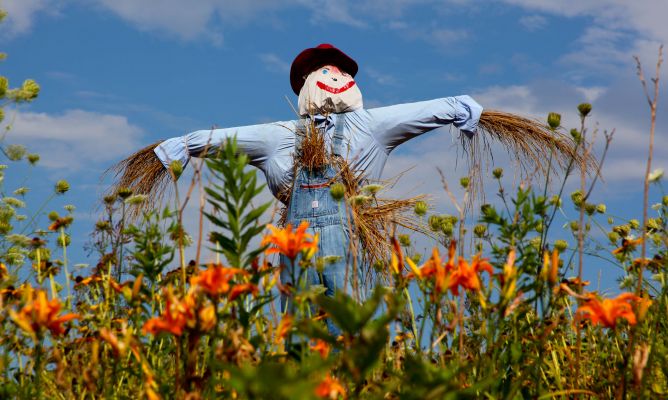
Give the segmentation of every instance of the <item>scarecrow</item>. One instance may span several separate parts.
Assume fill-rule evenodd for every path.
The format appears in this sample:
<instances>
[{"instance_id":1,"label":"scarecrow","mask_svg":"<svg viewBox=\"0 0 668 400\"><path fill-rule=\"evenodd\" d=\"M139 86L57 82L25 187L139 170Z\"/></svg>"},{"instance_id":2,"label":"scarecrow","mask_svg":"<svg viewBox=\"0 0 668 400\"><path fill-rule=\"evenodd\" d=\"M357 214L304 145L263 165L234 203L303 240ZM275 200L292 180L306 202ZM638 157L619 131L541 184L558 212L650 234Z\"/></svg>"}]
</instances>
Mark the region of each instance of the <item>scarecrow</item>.
<instances>
[{"instance_id":1,"label":"scarecrow","mask_svg":"<svg viewBox=\"0 0 668 400\"><path fill-rule=\"evenodd\" d=\"M411 208L412 202L375 202L376 209L386 206L391 212L367 213L385 217L369 222L364 213L351 206L351 201L364 183L379 180L388 157L393 150L406 141L438 128L451 125L463 133L462 142L470 151L479 148L479 135L501 141L509 150L527 162L542 166L542 161L551 151L560 162L578 156L569 141L537 122L504 112L486 111L472 98L465 95L371 109L364 109L362 95L354 79L358 71L358 64L342 51L327 43L302 51L293 61L290 72L291 87L298 98L299 119L251 126L197 131L150 146L132 155L117 166L119 177L118 186L131 187L152 197L156 196L158 182L168 176L167 168L177 159L184 167L192 157L205 157L216 153L218 145L235 136L240 149L248 155L251 164L264 173L269 188L275 197L285 204L284 223L298 226L302 220L309 223L308 232L319 236L319 255L331 259L320 275L312 270L306 278L309 284L323 284L329 296L338 290L347 290L361 279L358 268L348 271L351 243L354 237L359 240L366 253L383 254L376 251L379 242L387 243L386 237L379 230L400 219L395 211ZM330 193L330 187L337 182L343 182L347 201L336 201ZM292 272L286 265L281 276L282 284L290 283Z\"/></svg>"}]
</instances>

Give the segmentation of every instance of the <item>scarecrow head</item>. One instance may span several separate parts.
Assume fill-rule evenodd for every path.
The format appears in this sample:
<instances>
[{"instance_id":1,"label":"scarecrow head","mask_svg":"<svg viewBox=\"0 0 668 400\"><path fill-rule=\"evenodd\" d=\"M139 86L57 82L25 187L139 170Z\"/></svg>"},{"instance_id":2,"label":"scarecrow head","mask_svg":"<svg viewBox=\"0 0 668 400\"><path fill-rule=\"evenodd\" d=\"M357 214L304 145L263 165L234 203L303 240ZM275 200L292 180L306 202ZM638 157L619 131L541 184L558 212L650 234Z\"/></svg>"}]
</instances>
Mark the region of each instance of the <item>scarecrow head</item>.
<instances>
[{"instance_id":1,"label":"scarecrow head","mask_svg":"<svg viewBox=\"0 0 668 400\"><path fill-rule=\"evenodd\" d=\"M329 44L320 44L319 46L302 51L295 59L292 64L290 74L291 85L293 90L299 97L298 103L300 115L306 115L347 112L362 108L363 104L361 92L353 78L358 70L357 63L343 52Z\"/></svg>"}]
</instances>

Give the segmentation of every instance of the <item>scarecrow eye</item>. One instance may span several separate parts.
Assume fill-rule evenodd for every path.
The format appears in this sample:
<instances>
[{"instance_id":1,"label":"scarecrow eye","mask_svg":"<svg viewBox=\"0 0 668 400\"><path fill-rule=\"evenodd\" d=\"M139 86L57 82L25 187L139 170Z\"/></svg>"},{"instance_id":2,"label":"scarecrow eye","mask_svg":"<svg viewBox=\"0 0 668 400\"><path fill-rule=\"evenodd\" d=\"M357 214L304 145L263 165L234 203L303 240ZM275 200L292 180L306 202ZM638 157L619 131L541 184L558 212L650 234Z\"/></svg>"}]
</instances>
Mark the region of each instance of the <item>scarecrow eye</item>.
<instances>
[{"instance_id":1,"label":"scarecrow eye","mask_svg":"<svg viewBox=\"0 0 668 400\"><path fill-rule=\"evenodd\" d=\"M328 74L329 70L329 69L326 68L322 70L322 74L324 75Z\"/></svg>"}]
</instances>

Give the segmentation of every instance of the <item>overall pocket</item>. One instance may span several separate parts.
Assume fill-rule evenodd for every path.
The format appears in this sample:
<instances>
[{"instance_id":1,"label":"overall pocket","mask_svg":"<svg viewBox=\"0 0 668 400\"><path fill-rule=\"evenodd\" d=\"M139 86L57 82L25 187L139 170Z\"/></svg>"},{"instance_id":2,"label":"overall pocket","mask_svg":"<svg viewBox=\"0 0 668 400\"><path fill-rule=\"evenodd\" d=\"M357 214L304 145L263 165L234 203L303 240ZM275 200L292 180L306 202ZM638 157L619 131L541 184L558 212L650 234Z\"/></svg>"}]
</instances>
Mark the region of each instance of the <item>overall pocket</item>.
<instances>
[{"instance_id":1,"label":"overall pocket","mask_svg":"<svg viewBox=\"0 0 668 400\"><path fill-rule=\"evenodd\" d=\"M334 182L332 178L334 174L329 173L315 174L302 171L299 175L294 187L294 191L291 202L292 214L297 219L311 219L319 217L338 214L339 208L339 204L330 196L330 185Z\"/></svg>"}]
</instances>

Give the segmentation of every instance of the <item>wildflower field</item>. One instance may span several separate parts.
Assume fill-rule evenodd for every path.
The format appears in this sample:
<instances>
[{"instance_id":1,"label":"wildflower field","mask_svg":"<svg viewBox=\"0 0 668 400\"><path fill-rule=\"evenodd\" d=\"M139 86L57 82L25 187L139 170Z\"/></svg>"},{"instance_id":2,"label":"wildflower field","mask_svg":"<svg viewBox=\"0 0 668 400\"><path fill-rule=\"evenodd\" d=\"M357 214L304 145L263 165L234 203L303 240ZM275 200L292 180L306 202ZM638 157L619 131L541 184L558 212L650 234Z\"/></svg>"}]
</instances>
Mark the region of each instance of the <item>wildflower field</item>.
<instances>
[{"instance_id":1,"label":"wildflower field","mask_svg":"<svg viewBox=\"0 0 668 400\"><path fill-rule=\"evenodd\" d=\"M433 215L424 201L416 202L413 216L430 231L437 244L427 255L417 253L407 232L388 236L388 256L370 266L376 281L352 292L326 296L321 286L281 285L275 253L285 255L302 277L310 269L322 272L328 257L317 253L318 238L306 233L306 225L278 227L265 220L270 204L256 204L262 189L244 157L231 142L205 164L213 183L204 189L207 207L200 215L216 227L209 236L183 230L183 207L192 195L176 192L166 208L146 207L146 198L124 187L103 198L103 211L94 228L92 248L99 261L83 275L74 274L68 254L73 208L49 212L48 203L26 216L25 187L0 187L0 398L104 398L423 399L476 398L502 399L595 398L668 398L668 285L666 216L668 204L659 173L646 175L647 198L636 219L621 220L603 205L588 202L598 174L582 175L572 163L558 181L524 184L510 190L502 185L503 169L491 171L499 186L485 188L498 193L498 205L478 204L480 219L472 220L465 198L458 203L459 215ZM616 296L600 296L582 277L587 252L612 260L624 273ZM1 76L0 91L5 107L35 100L40 87L30 79L15 89ZM39 156L3 142L2 178L11 174L14 163L38 164ZM592 149L585 125L592 106L582 103L578 108L583 124L570 131L574 146L584 154ZM567 224L570 240L552 238L559 209L576 217ZM200 263L199 249L205 246L217 249L220 258ZM563 193L567 178L581 179L581 188L569 194ZM553 130L562 129L559 114L550 114L546 123ZM57 181L53 194L67 196L69 183ZM197 261L188 261L183 254L187 246L197 247ZM294 305L290 312L280 309L279 296L290 298ZM335 338L325 326L330 319L343 333ZM471 183L468 177L459 181L467 197ZM173 163L171 173L177 178L183 167Z\"/></svg>"}]
</instances>

